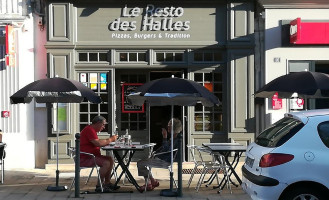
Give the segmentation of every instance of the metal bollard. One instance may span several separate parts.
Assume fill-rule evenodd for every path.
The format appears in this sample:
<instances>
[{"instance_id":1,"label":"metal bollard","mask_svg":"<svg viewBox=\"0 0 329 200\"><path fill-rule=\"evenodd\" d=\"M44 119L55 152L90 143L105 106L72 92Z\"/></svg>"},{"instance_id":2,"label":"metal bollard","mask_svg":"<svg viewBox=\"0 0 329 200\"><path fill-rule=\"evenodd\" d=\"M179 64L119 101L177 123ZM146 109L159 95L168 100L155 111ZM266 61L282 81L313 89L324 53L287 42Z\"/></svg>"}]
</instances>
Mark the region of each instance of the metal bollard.
<instances>
[{"instance_id":1,"label":"metal bollard","mask_svg":"<svg viewBox=\"0 0 329 200\"><path fill-rule=\"evenodd\" d=\"M75 149L75 181L75 198L79 198L80 196L80 133L76 133L75 136L76 140L75 141L76 146Z\"/></svg>"}]
</instances>

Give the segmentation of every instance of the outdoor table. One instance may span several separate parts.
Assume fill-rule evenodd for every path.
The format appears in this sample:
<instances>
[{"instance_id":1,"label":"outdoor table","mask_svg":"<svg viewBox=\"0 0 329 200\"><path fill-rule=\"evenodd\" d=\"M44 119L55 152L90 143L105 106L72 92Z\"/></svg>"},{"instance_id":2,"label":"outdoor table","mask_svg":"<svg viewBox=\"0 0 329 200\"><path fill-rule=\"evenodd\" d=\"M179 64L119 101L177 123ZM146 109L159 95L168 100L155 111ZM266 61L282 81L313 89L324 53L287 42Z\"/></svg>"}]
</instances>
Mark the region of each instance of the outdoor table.
<instances>
[{"instance_id":1,"label":"outdoor table","mask_svg":"<svg viewBox=\"0 0 329 200\"><path fill-rule=\"evenodd\" d=\"M115 183L115 187L118 184L123 174L127 174L126 175L128 179L136 188L139 192L140 187L133 176L129 170L129 165L132 158L136 151L142 151L146 148L149 148L145 145L130 145L132 146L124 145L118 146L111 144L106 146L102 147L102 150L108 151L112 151L114 155L118 162L118 164L115 168L116 171L119 166L120 166L122 170L121 174L117 177L117 179ZM127 158L126 162L125 163L125 158ZM122 152L124 153L119 153Z\"/></svg>"},{"instance_id":2,"label":"outdoor table","mask_svg":"<svg viewBox=\"0 0 329 200\"><path fill-rule=\"evenodd\" d=\"M203 146L204 146L214 153L219 153L225 157L225 161L226 163L229 167L229 179L232 184L236 186L237 186L231 179L231 175L233 174L241 186L242 182L240 178L236 172L235 169L238 164L243 152L245 152L247 147L237 143L204 143ZM227 182L226 179L223 178L219 185L214 187L215 188L220 188L220 189L219 193L225 186ZM232 154L230 153L234 153L234 157L232 162L230 162L228 158Z\"/></svg>"}]
</instances>

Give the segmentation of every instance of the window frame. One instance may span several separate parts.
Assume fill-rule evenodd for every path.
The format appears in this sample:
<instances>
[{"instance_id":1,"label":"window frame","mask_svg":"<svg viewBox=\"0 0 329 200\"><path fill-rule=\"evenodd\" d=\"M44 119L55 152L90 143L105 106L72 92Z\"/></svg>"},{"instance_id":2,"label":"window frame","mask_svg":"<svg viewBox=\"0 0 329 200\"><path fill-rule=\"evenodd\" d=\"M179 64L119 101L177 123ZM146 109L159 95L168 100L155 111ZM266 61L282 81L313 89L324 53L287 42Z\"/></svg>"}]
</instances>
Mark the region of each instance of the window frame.
<instances>
[{"instance_id":1,"label":"window frame","mask_svg":"<svg viewBox=\"0 0 329 200\"><path fill-rule=\"evenodd\" d=\"M186 62L185 50L157 50L153 52L154 64L182 64ZM182 60L180 61L176 61L175 59L175 55L178 54L182 54ZM159 54L163 54L164 61L158 61L157 59L157 55ZM174 59L172 61L168 61L166 60L167 54L173 54L172 58Z\"/></svg>"}]
</instances>

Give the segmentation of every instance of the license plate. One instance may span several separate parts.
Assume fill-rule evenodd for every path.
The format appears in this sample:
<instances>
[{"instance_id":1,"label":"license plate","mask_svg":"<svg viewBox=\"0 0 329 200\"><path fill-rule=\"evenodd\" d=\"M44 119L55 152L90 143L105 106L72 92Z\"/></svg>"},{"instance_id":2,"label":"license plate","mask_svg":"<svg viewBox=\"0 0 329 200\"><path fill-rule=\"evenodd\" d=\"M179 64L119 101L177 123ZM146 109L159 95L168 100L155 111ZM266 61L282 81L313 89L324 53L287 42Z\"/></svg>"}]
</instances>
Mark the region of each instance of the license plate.
<instances>
[{"instance_id":1,"label":"license plate","mask_svg":"<svg viewBox=\"0 0 329 200\"><path fill-rule=\"evenodd\" d=\"M252 168L254 161L255 160L249 157L247 157L245 163L245 164L251 168Z\"/></svg>"}]
</instances>

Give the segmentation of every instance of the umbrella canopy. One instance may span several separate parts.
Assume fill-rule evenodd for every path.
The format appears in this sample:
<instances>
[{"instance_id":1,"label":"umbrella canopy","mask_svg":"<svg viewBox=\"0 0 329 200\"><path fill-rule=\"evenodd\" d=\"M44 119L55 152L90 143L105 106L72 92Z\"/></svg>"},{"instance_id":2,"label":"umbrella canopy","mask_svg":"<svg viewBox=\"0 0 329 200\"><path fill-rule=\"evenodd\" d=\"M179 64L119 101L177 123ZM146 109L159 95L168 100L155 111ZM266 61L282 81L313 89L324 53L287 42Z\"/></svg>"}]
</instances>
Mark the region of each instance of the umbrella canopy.
<instances>
[{"instance_id":1,"label":"umbrella canopy","mask_svg":"<svg viewBox=\"0 0 329 200\"><path fill-rule=\"evenodd\" d=\"M264 86L255 93L255 97L271 98L277 91L279 98L290 98L296 92L300 98L329 98L329 75L324 73L316 72L303 71L301 72L296 72L290 73L286 75L281 76L273 80Z\"/></svg>"},{"instance_id":2,"label":"umbrella canopy","mask_svg":"<svg viewBox=\"0 0 329 200\"><path fill-rule=\"evenodd\" d=\"M130 100L133 105L138 105L140 106L147 102L152 106L178 105L183 106L192 106L199 102L208 107L220 104L218 98L212 93L200 84L196 82L189 80L178 78L164 78L151 81L137 88L136 91L128 96L128 100Z\"/></svg>"},{"instance_id":3,"label":"umbrella canopy","mask_svg":"<svg viewBox=\"0 0 329 200\"><path fill-rule=\"evenodd\" d=\"M25 103L30 103L34 97L37 103L78 103L83 101L84 99L93 103L101 103L102 101L100 97L91 90L81 83L77 81L58 77L54 77L56 78L41 79L33 82L27 85L15 93L10 98L12 104Z\"/></svg>"},{"instance_id":4,"label":"umbrella canopy","mask_svg":"<svg viewBox=\"0 0 329 200\"><path fill-rule=\"evenodd\" d=\"M196 82L189 80L178 78L164 78L151 81L137 88L134 93L128 95L128 100L130 100L133 105L137 105L141 106L146 102L150 104L150 106L160 106L171 105L171 118L173 118L173 113L174 105L187 106L192 106L199 102L200 102L205 106L209 107L220 104L219 99L212 93L200 84ZM171 129L171 169L172 171L173 159L173 123ZM171 171L170 178L170 192L165 195L171 196L175 196L172 192L173 173ZM181 185L181 171L179 171L178 174L179 185ZM182 163L179 162L177 166L181 169ZM181 194L181 187L179 186L179 190Z\"/></svg>"},{"instance_id":5,"label":"umbrella canopy","mask_svg":"<svg viewBox=\"0 0 329 200\"><path fill-rule=\"evenodd\" d=\"M27 85L13 94L10 98L12 104L25 103L30 103L34 97L36 102L41 103L80 103L85 99L93 103L101 103L102 101L98 95L81 83L77 81L58 77L54 77L56 78L51 78L38 80L31 83ZM46 190L54 191L58 191L67 190L66 186L59 186L58 154L56 153L57 160L56 181L56 186L49 186ZM58 152L59 134L59 130L57 126L56 148L56 152Z\"/></svg>"}]
</instances>

